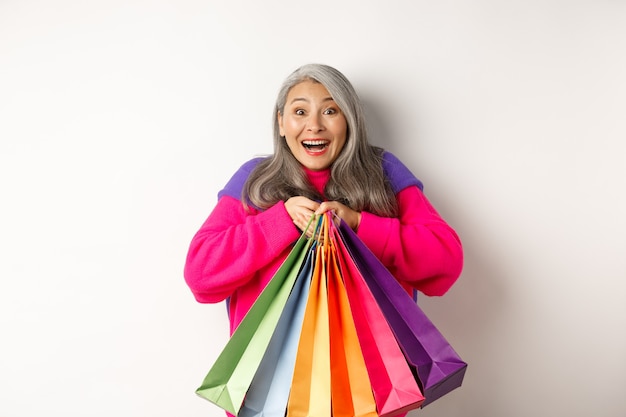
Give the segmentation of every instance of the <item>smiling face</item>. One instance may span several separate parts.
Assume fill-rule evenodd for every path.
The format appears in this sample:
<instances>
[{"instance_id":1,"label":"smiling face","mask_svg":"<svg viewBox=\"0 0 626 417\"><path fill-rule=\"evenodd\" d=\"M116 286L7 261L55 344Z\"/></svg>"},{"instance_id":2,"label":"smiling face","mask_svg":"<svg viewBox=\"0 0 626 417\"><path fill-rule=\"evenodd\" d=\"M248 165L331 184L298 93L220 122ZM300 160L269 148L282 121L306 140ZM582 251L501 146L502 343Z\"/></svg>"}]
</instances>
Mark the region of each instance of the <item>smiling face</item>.
<instances>
[{"instance_id":1,"label":"smiling face","mask_svg":"<svg viewBox=\"0 0 626 417\"><path fill-rule=\"evenodd\" d=\"M280 135L284 137L294 157L306 168L317 171L329 168L339 155L346 141L347 131L347 123L343 114L324 86L316 82L307 80L297 84L289 91L283 112L277 115Z\"/></svg>"}]
</instances>

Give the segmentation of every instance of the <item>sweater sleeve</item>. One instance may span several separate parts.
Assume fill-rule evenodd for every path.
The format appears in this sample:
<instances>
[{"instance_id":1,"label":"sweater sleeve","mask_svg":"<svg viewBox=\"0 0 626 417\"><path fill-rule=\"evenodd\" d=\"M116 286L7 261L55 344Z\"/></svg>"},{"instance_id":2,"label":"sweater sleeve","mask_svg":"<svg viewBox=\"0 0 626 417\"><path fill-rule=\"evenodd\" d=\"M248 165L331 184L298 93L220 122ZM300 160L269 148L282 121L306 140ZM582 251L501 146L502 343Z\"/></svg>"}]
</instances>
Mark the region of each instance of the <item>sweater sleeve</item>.
<instances>
[{"instance_id":1,"label":"sweater sleeve","mask_svg":"<svg viewBox=\"0 0 626 417\"><path fill-rule=\"evenodd\" d=\"M398 280L428 295L443 295L454 284L461 272L463 261L463 253L460 240L456 233L439 215L417 186L409 186L397 194L400 216L396 218L380 217L364 211L357 234Z\"/></svg>"},{"instance_id":2,"label":"sweater sleeve","mask_svg":"<svg viewBox=\"0 0 626 417\"><path fill-rule=\"evenodd\" d=\"M185 279L197 301L205 303L219 302L230 296L237 288L243 285L253 277L254 273L272 261L300 236L285 208L283 202L279 202L269 209L262 212L247 213L240 201L225 194L219 199L215 208L191 241L184 270Z\"/></svg>"}]
</instances>

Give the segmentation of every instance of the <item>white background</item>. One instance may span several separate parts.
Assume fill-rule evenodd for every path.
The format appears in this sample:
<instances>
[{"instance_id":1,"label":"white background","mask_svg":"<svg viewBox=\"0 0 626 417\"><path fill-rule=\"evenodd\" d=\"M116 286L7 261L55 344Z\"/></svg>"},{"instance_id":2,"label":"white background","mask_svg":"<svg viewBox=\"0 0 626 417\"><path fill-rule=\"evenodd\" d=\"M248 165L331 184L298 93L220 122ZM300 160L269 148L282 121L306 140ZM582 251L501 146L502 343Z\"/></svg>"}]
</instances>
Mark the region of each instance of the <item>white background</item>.
<instances>
[{"instance_id":1,"label":"white background","mask_svg":"<svg viewBox=\"0 0 626 417\"><path fill-rule=\"evenodd\" d=\"M421 305L469 365L463 387L413 415L454 417L590 416L621 417L626 415L626 65L626 2L618 0L558 1L277 1L1 0L0 9L0 416L223 416L221 410L193 394L228 337L224 305L197 305L183 281L182 270L188 242L215 204L216 194L239 165L252 156L271 152L271 111L280 82L299 65L317 61L337 67L351 79L368 107L374 142L396 153L425 183L427 195L463 238L467 263L458 284L443 298L421 298Z\"/></svg>"}]
</instances>

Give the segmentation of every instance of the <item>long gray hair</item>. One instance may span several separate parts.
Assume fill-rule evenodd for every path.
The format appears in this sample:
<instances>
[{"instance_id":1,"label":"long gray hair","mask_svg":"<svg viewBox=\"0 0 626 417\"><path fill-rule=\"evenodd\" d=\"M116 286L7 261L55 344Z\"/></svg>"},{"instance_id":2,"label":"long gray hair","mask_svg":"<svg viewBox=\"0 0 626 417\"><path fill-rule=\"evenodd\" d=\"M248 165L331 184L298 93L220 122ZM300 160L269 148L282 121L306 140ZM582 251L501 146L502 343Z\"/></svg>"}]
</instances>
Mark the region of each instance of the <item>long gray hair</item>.
<instances>
[{"instance_id":1,"label":"long gray hair","mask_svg":"<svg viewBox=\"0 0 626 417\"><path fill-rule=\"evenodd\" d=\"M396 198L384 174L382 166L382 149L370 145L367 138L364 114L360 100L353 87L346 77L336 69L326 65L316 64L308 64L297 69L284 82L279 91L273 114L274 124L274 154L257 165L246 182L243 192L242 201L250 203L259 208L266 209L280 201L285 201L291 197L300 195L315 200L338 201L357 211L368 211L381 216L396 217L398 211ZM308 80L322 84L327 90L346 118L347 126L347 136L344 146L331 168L331 177L326 186L324 198L311 186L301 165L291 152L285 139L279 134L278 114L283 114L288 93L295 85Z\"/></svg>"}]
</instances>

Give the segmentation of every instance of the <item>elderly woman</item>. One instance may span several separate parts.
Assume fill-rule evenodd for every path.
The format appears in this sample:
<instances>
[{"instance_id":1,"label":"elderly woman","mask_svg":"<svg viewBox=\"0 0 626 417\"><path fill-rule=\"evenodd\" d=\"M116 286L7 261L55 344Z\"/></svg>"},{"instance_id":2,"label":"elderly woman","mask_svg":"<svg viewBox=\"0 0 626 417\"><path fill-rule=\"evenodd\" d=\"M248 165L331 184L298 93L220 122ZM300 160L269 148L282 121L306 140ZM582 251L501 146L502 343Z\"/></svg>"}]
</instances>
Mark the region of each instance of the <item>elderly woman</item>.
<instances>
[{"instance_id":1,"label":"elderly woman","mask_svg":"<svg viewBox=\"0 0 626 417\"><path fill-rule=\"evenodd\" d=\"M438 214L423 194L421 182L393 155L368 143L362 107L354 88L342 73L329 66L312 64L299 68L286 79L278 95L274 112L274 154L268 157L252 159L242 166L218 195L218 203L191 242L185 269L185 278L198 302L213 303L228 299L231 334L285 258L314 213L320 214L332 210L352 228L409 293L416 289L428 295L443 295L457 279L462 269L462 247L457 234Z\"/></svg>"}]
</instances>

